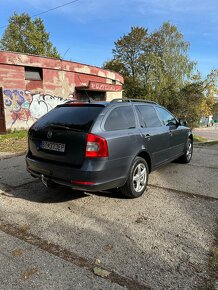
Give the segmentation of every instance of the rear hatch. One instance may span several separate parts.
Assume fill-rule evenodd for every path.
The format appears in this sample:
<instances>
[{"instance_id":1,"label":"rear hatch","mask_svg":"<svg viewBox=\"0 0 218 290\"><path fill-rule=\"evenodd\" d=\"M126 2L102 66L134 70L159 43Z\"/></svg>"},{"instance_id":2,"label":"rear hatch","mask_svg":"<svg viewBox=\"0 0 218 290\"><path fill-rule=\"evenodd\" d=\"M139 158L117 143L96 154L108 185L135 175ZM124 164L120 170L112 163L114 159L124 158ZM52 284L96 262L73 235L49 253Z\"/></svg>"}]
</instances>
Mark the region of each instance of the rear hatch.
<instances>
[{"instance_id":1,"label":"rear hatch","mask_svg":"<svg viewBox=\"0 0 218 290\"><path fill-rule=\"evenodd\" d=\"M28 154L31 158L39 160L41 159L57 163L63 163L75 167L80 167L84 161L87 141L87 135L96 119L105 106L101 104L67 104L58 106L39 119L29 130L29 152Z\"/></svg>"}]
</instances>

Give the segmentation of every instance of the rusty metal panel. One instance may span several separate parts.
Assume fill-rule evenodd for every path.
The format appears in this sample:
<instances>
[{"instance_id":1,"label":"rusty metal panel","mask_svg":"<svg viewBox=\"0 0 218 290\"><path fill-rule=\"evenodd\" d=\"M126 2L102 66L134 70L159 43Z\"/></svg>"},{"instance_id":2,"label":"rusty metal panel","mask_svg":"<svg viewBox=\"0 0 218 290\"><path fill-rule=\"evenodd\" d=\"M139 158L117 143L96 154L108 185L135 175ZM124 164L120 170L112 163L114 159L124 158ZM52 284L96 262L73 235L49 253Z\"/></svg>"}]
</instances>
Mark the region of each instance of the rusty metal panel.
<instances>
[{"instance_id":1,"label":"rusty metal panel","mask_svg":"<svg viewBox=\"0 0 218 290\"><path fill-rule=\"evenodd\" d=\"M4 52L0 52L0 63L6 64L5 63L14 65L23 66L42 67L55 70L71 71L71 72L87 74L105 78L114 79L118 81L123 84L124 82L123 78L120 74L103 69L97 67L79 63L62 60L51 58L39 56L24 54L12 52L6 52L2 51Z\"/></svg>"},{"instance_id":2,"label":"rusty metal panel","mask_svg":"<svg viewBox=\"0 0 218 290\"><path fill-rule=\"evenodd\" d=\"M24 68L19 66L14 66L10 65L0 64L0 83L2 83L4 88L18 88L25 89Z\"/></svg>"},{"instance_id":3,"label":"rusty metal panel","mask_svg":"<svg viewBox=\"0 0 218 290\"><path fill-rule=\"evenodd\" d=\"M31 55L9 52L0 52L0 82L4 88L3 92L6 126L8 128L25 128L30 126L31 124L58 104L62 103L68 98L74 98L76 89L82 87L88 90L90 94L95 92L96 96L100 98L109 98L120 97L122 93L122 86L123 80L122 76L114 72L109 71L96 67L84 64ZM42 67L42 80L25 80L25 67Z\"/></svg>"}]
</instances>

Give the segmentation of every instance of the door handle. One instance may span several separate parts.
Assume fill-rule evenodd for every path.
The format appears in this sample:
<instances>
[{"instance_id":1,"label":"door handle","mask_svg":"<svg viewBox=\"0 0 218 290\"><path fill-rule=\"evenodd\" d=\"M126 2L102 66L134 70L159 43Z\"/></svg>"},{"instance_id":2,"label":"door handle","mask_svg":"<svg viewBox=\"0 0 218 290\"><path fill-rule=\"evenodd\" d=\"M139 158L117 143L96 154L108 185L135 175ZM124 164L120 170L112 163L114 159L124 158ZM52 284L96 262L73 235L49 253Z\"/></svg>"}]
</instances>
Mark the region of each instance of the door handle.
<instances>
[{"instance_id":1,"label":"door handle","mask_svg":"<svg viewBox=\"0 0 218 290\"><path fill-rule=\"evenodd\" d=\"M146 134L145 133L144 138L149 141L150 139L150 134Z\"/></svg>"}]
</instances>

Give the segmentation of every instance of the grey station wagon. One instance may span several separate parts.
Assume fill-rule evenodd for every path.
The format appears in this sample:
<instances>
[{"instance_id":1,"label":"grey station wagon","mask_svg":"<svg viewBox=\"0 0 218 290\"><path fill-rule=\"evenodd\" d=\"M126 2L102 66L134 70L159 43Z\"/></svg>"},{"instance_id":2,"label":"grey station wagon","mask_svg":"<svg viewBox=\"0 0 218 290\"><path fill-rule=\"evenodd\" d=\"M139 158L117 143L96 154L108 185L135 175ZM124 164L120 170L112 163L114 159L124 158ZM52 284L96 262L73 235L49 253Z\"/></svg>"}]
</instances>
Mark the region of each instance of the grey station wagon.
<instances>
[{"instance_id":1,"label":"grey station wagon","mask_svg":"<svg viewBox=\"0 0 218 290\"><path fill-rule=\"evenodd\" d=\"M130 99L115 99L110 102L76 102L70 101L56 107L41 118L30 128L28 137L29 147L26 159L27 169L32 176L41 178L44 184L50 187L56 184L64 185L76 190L89 191L95 191L119 188L124 195L131 198L140 197L146 189L149 173L153 170L176 159L184 163L190 162L193 149L193 138L191 130L186 126L186 122L178 119L166 109L156 103L149 101Z\"/></svg>"}]
</instances>

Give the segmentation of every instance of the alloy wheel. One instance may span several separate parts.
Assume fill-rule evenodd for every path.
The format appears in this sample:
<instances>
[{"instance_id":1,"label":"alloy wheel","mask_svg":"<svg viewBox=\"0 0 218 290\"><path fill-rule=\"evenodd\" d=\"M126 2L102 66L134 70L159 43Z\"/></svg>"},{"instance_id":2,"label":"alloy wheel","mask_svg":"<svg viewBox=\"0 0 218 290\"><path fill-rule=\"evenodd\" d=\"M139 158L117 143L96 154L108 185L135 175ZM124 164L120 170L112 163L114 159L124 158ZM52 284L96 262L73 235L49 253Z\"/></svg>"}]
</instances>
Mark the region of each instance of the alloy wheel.
<instances>
[{"instance_id":1,"label":"alloy wheel","mask_svg":"<svg viewBox=\"0 0 218 290\"><path fill-rule=\"evenodd\" d=\"M145 187L147 179L147 170L146 166L142 163L139 163L135 168L133 174L133 186L135 191L138 192L139 192Z\"/></svg>"}]
</instances>

